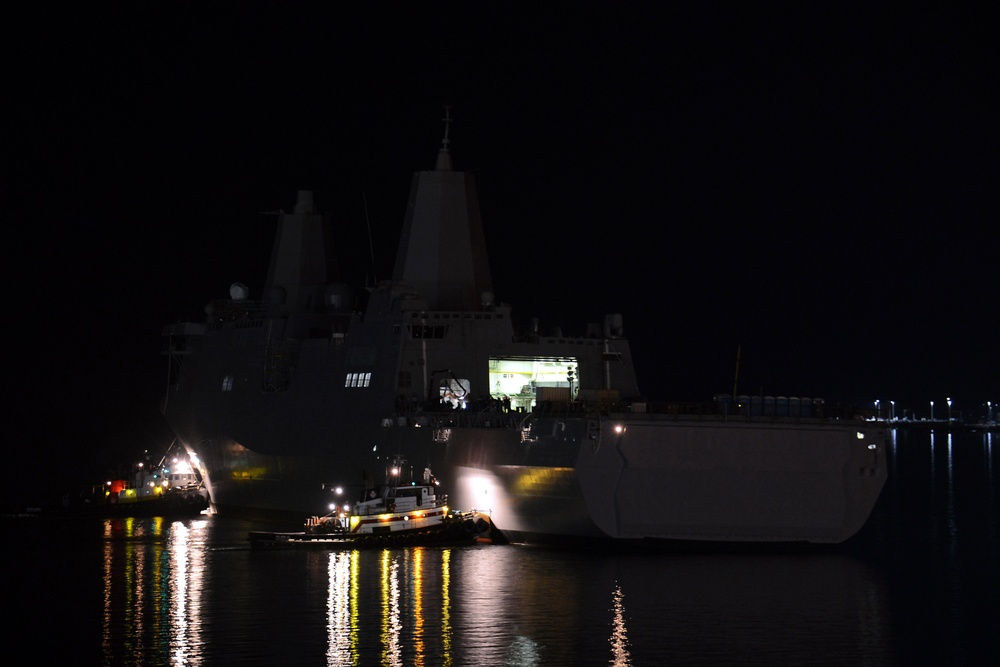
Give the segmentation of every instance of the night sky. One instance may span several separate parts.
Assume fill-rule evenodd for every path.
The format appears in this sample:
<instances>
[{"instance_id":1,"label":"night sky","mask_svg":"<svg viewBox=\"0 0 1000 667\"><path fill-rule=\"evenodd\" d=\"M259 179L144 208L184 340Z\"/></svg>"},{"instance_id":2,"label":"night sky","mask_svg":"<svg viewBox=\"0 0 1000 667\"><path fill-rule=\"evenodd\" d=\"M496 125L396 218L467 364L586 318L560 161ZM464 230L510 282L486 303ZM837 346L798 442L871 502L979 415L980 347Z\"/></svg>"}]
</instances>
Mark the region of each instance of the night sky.
<instances>
[{"instance_id":1,"label":"night sky","mask_svg":"<svg viewBox=\"0 0 1000 667\"><path fill-rule=\"evenodd\" d=\"M876 398L927 417L932 399L939 418L949 396L957 413L977 418L987 400L1000 404L997 243L997 42L984 15L926 3L658 3L656 12L619 3L416 2L290 3L207 6L204 2L35 7L31 18L9 19L4 139L8 285L6 402L12 416L14 463L33 481L78 465L82 478L133 452L166 447L172 439L157 410L167 378L160 331L169 322L202 319L204 306L240 280L259 298L275 226L265 211L293 208L297 189L313 189L318 206L333 215L343 276L359 282L390 277L412 171L431 169L442 135L443 106L452 106L451 145L456 169L476 171L496 295L520 317L576 334L608 313L621 313L638 367L640 389L652 399L702 400L733 389L739 347L739 393L813 397L872 406Z\"/></svg>"}]
</instances>

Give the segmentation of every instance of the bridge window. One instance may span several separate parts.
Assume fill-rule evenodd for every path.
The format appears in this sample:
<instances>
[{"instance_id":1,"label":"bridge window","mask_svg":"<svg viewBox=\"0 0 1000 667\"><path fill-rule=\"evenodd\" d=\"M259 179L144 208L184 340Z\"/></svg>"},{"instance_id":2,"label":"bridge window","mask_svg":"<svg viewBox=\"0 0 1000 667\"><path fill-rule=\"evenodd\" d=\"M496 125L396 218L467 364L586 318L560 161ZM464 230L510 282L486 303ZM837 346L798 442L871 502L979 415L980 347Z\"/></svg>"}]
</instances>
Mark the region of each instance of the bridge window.
<instances>
[{"instance_id":1,"label":"bridge window","mask_svg":"<svg viewBox=\"0 0 1000 667\"><path fill-rule=\"evenodd\" d=\"M448 325L433 325L409 324L407 327L411 338L420 339L442 339L446 337L448 329Z\"/></svg>"}]
</instances>

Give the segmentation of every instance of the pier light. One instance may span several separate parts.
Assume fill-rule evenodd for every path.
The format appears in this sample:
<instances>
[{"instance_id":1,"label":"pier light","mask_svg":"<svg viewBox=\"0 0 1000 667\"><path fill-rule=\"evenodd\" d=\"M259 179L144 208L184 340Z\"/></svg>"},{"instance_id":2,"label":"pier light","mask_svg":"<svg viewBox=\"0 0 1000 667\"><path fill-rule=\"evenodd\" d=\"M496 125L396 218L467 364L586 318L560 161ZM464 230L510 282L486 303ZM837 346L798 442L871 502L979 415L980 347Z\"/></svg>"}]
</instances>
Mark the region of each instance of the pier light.
<instances>
[{"instance_id":1,"label":"pier light","mask_svg":"<svg viewBox=\"0 0 1000 667\"><path fill-rule=\"evenodd\" d=\"M877 420L881 417L880 412L879 410L880 402L879 398L874 401L876 412L876 420Z\"/></svg>"},{"instance_id":2,"label":"pier light","mask_svg":"<svg viewBox=\"0 0 1000 667\"><path fill-rule=\"evenodd\" d=\"M948 409L948 420L950 423L951 419L951 412L952 398L951 400L949 396L946 400L947 401Z\"/></svg>"},{"instance_id":3,"label":"pier light","mask_svg":"<svg viewBox=\"0 0 1000 667\"><path fill-rule=\"evenodd\" d=\"M890 420L894 420L895 419L894 412L895 402L894 400L890 400Z\"/></svg>"},{"instance_id":4,"label":"pier light","mask_svg":"<svg viewBox=\"0 0 1000 667\"><path fill-rule=\"evenodd\" d=\"M930 417L933 422L934 419L934 400L930 401Z\"/></svg>"}]
</instances>

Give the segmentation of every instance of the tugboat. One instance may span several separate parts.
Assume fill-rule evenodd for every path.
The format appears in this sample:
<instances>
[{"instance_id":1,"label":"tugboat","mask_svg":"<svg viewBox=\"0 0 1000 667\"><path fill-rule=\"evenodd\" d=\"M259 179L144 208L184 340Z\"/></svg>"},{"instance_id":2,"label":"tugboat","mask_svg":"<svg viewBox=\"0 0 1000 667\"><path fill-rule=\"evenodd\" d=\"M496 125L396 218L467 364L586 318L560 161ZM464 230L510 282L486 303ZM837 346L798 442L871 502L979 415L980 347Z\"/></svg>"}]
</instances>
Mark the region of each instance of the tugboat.
<instances>
[{"instance_id":1,"label":"tugboat","mask_svg":"<svg viewBox=\"0 0 1000 667\"><path fill-rule=\"evenodd\" d=\"M158 464L147 468L142 462L137 465L132 480L118 479L106 482L103 501L98 506L105 514L126 516L150 516L184 514L197 514L208 509L210 505L209 494L194 467L186 458L176 457L168 460L169 449Z\"/></svg>"},{"instance_id":2,"label":"tugboat","mask_svg":"<svg viewBox=\"0 0 1000 667\"><path fill-rule=\"evenodd\" d=\"M405 461L398 456L387 472L384 483L378 488L366 474L363 490L356 504L336 502L331 504L329 513L322 516L311 516L306 519L303 532L273 532L251 531L249 537L252 547L305 544L326 547L405 546L488 543L500 542L501 537L493 527L488 515L475 510L457 511L449 509L447 494L438 494L439 483L429 467L425 468L421 480L415 480L405 473ZM342 487L334 487L330 489L338 496L343 494Z\"/></svg>"}]
</instances>

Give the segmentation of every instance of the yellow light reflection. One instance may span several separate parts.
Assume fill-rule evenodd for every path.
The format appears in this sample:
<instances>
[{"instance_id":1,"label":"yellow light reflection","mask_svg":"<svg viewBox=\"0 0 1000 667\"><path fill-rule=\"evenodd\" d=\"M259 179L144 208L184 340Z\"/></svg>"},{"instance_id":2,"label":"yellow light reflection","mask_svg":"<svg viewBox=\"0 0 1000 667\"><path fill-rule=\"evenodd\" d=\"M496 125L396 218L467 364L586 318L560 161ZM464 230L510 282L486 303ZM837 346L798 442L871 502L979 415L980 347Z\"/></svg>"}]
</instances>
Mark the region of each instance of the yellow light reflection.
<instances>
[{"instance_id":1,"label":"yellow light reflection","mask_svg":"<svg viewBox=\"0 0 1000 667\"><path fill-rule=\"evenodd\" d=\"M441 638L443 645L443 667L450 667L452 663L452 631L450 615L451 607L450 591L451 587L451 549L442 552L441 573L442 604L441 615Z\"/></svg>"},{"instance_id":2,"label":"yellow light reflection","mask_svg":"<svg viewBox=\"0 0 1000 667\"><path fill-rule=\"evenodd\" d=\"M451 570L452 551L448 549L432 549L414 547L405 549L357 550L330 553L326 562L328 577L326 621L327 638L326 663L329 667L354 666L371 657L372 645L364 643L363 638L371 638L373 629L378 633L376 664L420 667L432 665L449 667L454 664L451 586L453 582Z\"/></svg>"},{"instance_id":3,"label":"yellow light reflection","mask_svg":"<svg viewBox=\"0 0 1000 667\"><path fill-rule=\"evenodd\" d=\"M424 663L424 654L427 648L424 641L423 590L423 572L424 550L417 548L410 551L410 565L412 569L412 610L414 645L416 652L415 667L421 667Z\"/></svg>"},{"instance_id":4,"label":"yellow light reflection","mask_svg":"<svg viewBox=\"0 0 1000 667\"><path fill-rule=\"evenodd\" d=\"M331 667L339 667L357 664L356 573L352 573L352 565L357 566L357 552L331 552L328 567L329 582L328 586L327 609L328 616L327 625L328 632L327 665Z\"/></svg>"},{"instance_id":5,"label":"yellow light reflection","mask_svg":"<svg viewBox=\"0 0 1000 667\"><path fill-rule=\"evenodd\" d=\"M399 602L398 561L392 557L392 552L388 550L383 550L381 560L382 621L381 632L382 659L380 664L395 667L402 665L401 659L400 636L401 628Z\"/></svg>"},{"instance_id":6,"label":"yellow light reflection","mask_svg":"<svg viewBox=\"0 0 1000 667\"><path fill-rule=\"evenodd\" d=\"M157 653L168 655L172 664L196 665L203 664L198 649L203 646L201 617L201 589L205 571L204 552L204 521L185 524L179 521L169 525L161 517L108 519L103 524L104 586L104 604L102 622L102 646L105 664L141 664Z\"/></svg>"}]
</instances>

